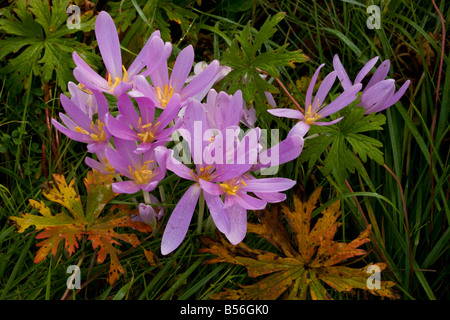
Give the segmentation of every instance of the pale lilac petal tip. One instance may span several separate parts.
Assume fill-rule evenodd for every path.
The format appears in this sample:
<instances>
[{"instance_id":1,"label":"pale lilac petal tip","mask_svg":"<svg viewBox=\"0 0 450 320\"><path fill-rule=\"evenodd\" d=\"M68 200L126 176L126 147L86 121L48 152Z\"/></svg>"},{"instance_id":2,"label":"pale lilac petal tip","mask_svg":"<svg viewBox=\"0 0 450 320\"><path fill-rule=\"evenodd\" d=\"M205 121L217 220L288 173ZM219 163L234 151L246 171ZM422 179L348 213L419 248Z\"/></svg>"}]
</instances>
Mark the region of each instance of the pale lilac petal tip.
<instances>
[{"instance_id":1,"label":"pale lilac petal tip","mask_svg":"<svg viewBox=\"0 0 450 320\"><path fill-rule=\"evenodd\" d=\"M108 71L113 79L116 77L122 78L122 61L121 54L120 43L116 27L113 20L110 15L106 12L102 10L97 17L95 25L95 31L96 37L101 55L103 59L105 65Z\"/></svg>"},{"instance_id":2,"label":"pale lilac petal tip","mask_svg":"<svg viewBox=\"0 0 450 320\"><path fill-rule=\"evenodd\" d=\"M201 190L198 184L194 184L189 188L181 198L171 215L168 221L162 238L161 247L161 253L165 255L169 254L179 246L183 240L189 227Z\"/></svg>"}]
</instances>

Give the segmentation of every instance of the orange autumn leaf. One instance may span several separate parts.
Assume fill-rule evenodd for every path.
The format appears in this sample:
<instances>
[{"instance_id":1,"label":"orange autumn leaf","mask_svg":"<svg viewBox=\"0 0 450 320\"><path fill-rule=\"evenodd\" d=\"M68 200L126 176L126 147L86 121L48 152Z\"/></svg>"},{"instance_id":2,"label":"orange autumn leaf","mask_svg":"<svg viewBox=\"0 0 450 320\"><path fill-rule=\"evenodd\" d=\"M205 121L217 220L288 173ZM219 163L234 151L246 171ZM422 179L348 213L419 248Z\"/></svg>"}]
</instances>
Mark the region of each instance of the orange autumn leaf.
<instances>
[{"instance_id":1,"label":"orange autumn leaf","mask_svg":"<svg viewBox=\"0 0 450 320\"><path fill-rule=\"evenodd\" d=\"M234 246L219 235L219 241L204 237L202 241L205 247L199 250L216 255L206 263L215 263L224 262L245 266L250 277L263 277L253 285L242 286L237 290L228 289L212 296L213 299L258 299L273 300L282 296L287 299L300 299L327 300L332 298L326 287L342 292L346 292L356 289L366 290L372 294L394 299L399 297L392 289L395 283L388 281L380 281L377 289L369 285L371 273L369 267L374 267L381 271L386 267L384 263L370 264L362 268L351 268L341 264L352 262L349 259L366 255L366 251L359 247L370 241L369 237L371 230L370 226L351 242L346 243L334 241L334 237L341 224L338 220L340 213L340 205L337 201L321 212L322 216L312 225L311 216L316 207L321 191L319 187L305 203L295 196L294 201L294 210L285 205L273 205L271 210L258 211L254 213L261 223L248 223L248 232L254 233L263 238L279 250L281 254L251 248L243 243ZM289 226L289 230L285 227L279 211L283 212Z\"/></svg>"},{"instance_id":2,"label":"orange autumn leaf","mask_svg":"<svg viewBox=\"0 0 450 320\"><path fill-rule=\"evenodd\" d=\"M53 214L50 208L43 201L39 202L30 198L30 205L38 211L40 215L25 213L17 217L10 217L11 221L16 224L19 234L33 225L37 231L41 231L35 239L44 239L36 245L40 247L33 262L38 263L45 259L50 252L54 257L62 242L69 257L80 247L79 243L84 235L92 244L94 250L98 248L97 263L103 263L109 254L111 260L108 281L112 286L119 277L119 273L123 274L124 270L120 263L118 255L121 251L117 248L123 241L135 247L139 245L140 241L135 234L125 234L116 232L115 228L130 227L138 231L146 233L151 231L151 227L144 223L132 221L131 216L138 214L137 210L132 211L125 205L115 205L110 208L108 214L99 215L104 212L105 206L116 196L111 187L113 180L112 176L90 171L84 181L87 192L86 204L84 208L80 196L76 192L74 187L75 183L74 179L68 184L63 176L54 174L53 181L49 182L43 189L42 193L50 201L60 204L64 209L60 212Z\"/></svg>"}]
</instances>

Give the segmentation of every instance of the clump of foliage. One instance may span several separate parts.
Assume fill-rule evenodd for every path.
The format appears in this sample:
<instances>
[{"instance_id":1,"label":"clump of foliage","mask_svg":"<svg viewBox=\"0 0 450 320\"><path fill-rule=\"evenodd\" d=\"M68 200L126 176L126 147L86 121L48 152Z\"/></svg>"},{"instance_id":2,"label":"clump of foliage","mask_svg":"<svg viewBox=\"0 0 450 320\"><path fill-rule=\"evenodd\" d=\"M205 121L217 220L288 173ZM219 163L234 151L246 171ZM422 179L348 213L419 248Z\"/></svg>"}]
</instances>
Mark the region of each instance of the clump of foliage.
<instances>
[{"instance_id":1,"label":"clump of foliage","mask_svg":"<svg viewBox=\"0 0 450 320\"><path fill-rule=\"evenodd\" d=\"M97 263L103 263L108 255L111 261L108 276L109 283L113 285L124 271L119 259L120 250L113 245L120 245L119 240L130 244L134 247L141 245L138 237L133 233L127 234L113 230L119 228L132 228L140 232L147 233L153 229L145 223L131 220L133 216L139 215L139 210L131 210L127 205L112 205L105 214L104 209L118 195L112 191L111 185L114 177L97 172L90 171L84 181L87 193L86 203L84 207L80 196L75 189L75 178L68 184L63 176L55 174L52 181L44 187L42 193L50 201L60 205L66 209L56 213L51 209L60 211L54 206L47 206L42 200L39 202L30 198L30 205L41 214L24 213L17 217L10 217L16 225L19 233L22 233L30 227L34 226L36 230L41 232L35 238L44 240L36 244L40 248L36 254L33 262L38 263L44 260L50 252L54 258L57 254L61 241L69 258L80 246L80 241L91 241L93 249L98 249L97 258Z\"/></svg>"}]
</instances>

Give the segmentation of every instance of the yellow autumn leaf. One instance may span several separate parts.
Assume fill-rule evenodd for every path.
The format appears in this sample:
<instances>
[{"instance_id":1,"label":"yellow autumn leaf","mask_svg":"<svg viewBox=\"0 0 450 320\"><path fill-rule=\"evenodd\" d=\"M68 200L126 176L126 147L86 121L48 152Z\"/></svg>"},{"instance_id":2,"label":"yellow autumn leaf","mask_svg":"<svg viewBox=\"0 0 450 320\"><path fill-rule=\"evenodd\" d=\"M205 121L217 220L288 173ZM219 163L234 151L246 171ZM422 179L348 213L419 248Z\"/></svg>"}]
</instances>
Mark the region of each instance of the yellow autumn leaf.
<instances>
[{"instance_id":1,"label":"yellow autumn leaf","mask_svg":"<svg viewBox=\"0 0 450 320\"><path fill-rule=\"evenodd\" d=\"M366 255L366 251L360 248L364 244L370 241L369 237L371 230L370 226L355 239L347 243L335 241L334 237L341 224L338 220L341 213L339 201L322 210L321 215L313 225L311 219L312 213L316 208L322 188L317 188L307 201L302 201L295 195L294 200L294 209L284 205L273 205L271 210L258 211L254 212L260 223L248 223L248 232L254 233L266 240L279 250L281 254L251 248L243 243L234 246L229 243L219 234L219 240L213 240L209 238L201 238L204 246L200 251L204 253L210 253L214 255L207 263L225 262L245 266L250 277L264 277L252 285L243 286L237 290L227 289L220 293L213 295L212 299L276 299L283 295L287 299L300 299L327 300L332 298L329 292L329 287L343 293L355 289L361 289L376 295L394 299L399 297L392 288L396 284L389 281L380 281L378 289L367 285L371 274L367 272L369 266L375 266L381 271L386 267L383 263L370 264L363 268L352 268L341 264L352 263L350 259ZM285 226L281 217L280 210L289 224L289 231Z\"/></svg>"},{"instance_id":2,"label":"yellow autumn leaf","mask_svg":"<svg viewBox=\"0 0 450 320\"><path fill-rule=\"evenodd\" d=\"M79 242L85 235L95 251L98 247L97 262L102 264L108 255L111 261L108 279L111 285L119 278L119 273L125 273L118 258L121 251L117 248L123 241L135 247L139 245L140 241L135 234L116 233L115 228L129 227L141 232L147 233L151 231L151 227L144 223L132 221L131 216L138 214L138 210L131 210L125 205L115 205L110 208L107 214L100 215L106 206L116 195L112 190L113 176L90 171L84 181L87 192L87 201L84 209L80 196L75 189L75 179L68 184L62 175L54 175L53 180L44 187L42 193L50 201L62 205L66 210L54 214L44 201L29 200L31 206L37 210L40 215L29 213L24 213L17 217L13 216L9 218L16 226L19 233L25 232L29 227L34 226L37 231L41 231L35 238L43 240L37 244L39 249L33 262L38 263L45 259L49 253L56 256L59 245L63 243L67 255L71 256L79 246Z\"/></svg>"}]
</instances>

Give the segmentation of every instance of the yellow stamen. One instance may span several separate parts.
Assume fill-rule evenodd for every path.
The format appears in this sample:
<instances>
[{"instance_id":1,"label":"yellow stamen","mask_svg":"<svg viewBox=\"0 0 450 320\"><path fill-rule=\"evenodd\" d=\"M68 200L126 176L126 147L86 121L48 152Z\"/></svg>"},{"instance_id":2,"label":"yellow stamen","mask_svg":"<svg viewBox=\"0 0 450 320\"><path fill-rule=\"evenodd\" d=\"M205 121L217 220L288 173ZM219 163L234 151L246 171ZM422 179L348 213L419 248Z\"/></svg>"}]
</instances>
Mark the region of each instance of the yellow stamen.
<instances>
[{"instance_id":1,"label":"yellow stamen","mask_svg":"<svg viewBox=\"0 0 450 320\"><path fill-rule=\"evenodd\" d=\"M154 160L149 160L149 161L144 162L144 164L139 168L135 170L130 166L129 167L128 166L130 174L134 177L133 178L137 183L142 184L146 183L151 179L153 171L148 168L148 163L154 162L152 161Z\"/></svg>"},{"instance_id":2,"label":"yellow stamen","mask_svg":"<svg viewBox=\"0 0 450 320\"><path fill-rule=\"evenodd\" d=\"M158 87L156 88L157 94L158 99L159 99L161 107L164 108L165 108L173 95L174 91L172 86L169 87L169 85L165 85L162 91L160 87Z\"/></svg>"},{"instance_id":3,"label":"yellow stamen","mask_svg":"<svg viewBox=\"0 0 450 320\"><path fill-rule=\"evenodd\" d=\"M222 187L223 191L231 195L235 195L238 190L239 190L239 186L236 185L232 186L230 184L226 183L222 183L218 185L221 187Z\"/></svg>"},{"instance_id":4,"label":"yellow stamen","mask_svg":"<svg viewBox=\"0 0 450 320\"><path fill-rule=\"evenodd\" d=\"M110 92L113 92L116 86L120 84L120 82L127 82L128 78L127 80L128 75L126 70L124 66L122 65L123 74L122 79L119 77L115 77L114 79L114 83L112 83L112 81L111 74L108 74L108 85L110 88Z\"/></svg>"},{"instance_id":5,"label":"yellow stamen","mask_svg":"<svg viewBox=\"0 0 450 320\"><path fill-rule=\"evenodd\" d=\"M141 139L143 143L152 142L154 139L154 134L151 132L147 131L144 133L139 133L137 134L140 139Z\"/></svg>"},{"instance_id":6,"label":"yellow stamen","mask_svg":"<svg viewBox=\"0 0 450 320\"><path fill-rule=\"evenodd\" d=\"M96 126L92 120L90 128L96 133L90 133L88 132L84 129L78 126L74 129L78 132L87 135L89 135L94 141L99 142L104 141L106 138L106 134L103 129L104 124L99 120L97 118L97 124Z\"/></svg>"},{"instance_id":7,"label":"yellow stamen","mask_svg":"<svg viewBox=\"0 0 450 320\"><path fill-rule=\"evenodd\" d=\"M88 89L81 83L80 82L77 86L80 90L84 92L92 95L93 93L92 91Z\"/></svg>"},{"instance_id":8,"label":"yellow stamen","mask_svg":"<svg viewBox=\"0 0 450 320\"><path fill-rule=\"evenodd\" d=\"M78 126L74 129L79 133L88 134L89 134L87 131L82 128Z\"/></svg>"},{"instance_id":9,"label":"yellow stamen","mask_svg":"<svg viewBox=\"0 0 450 320\"><path fill-rule=\"evenodd\" d=\"M128 75L126 70L124 66L122 64L122 67L124 74L122 78L122 81L127 82L127 77Z\"/></svg>"},{"instance_id":10,"label":"yellow stamen","mask_svg":"<svg viewBox=\"0 0 450 320\"><path fill-rule=\"evenodd\" d=\"M312 108L311 104L305 114L304 118L306 123L310 125L311 124L318 120L318 119L322 117L316 113L315 113L313 117L311 110Z\"/></svg>"},{"instance_id":11,"label":"yellow stamen","mask_svg":"<svg viewBox=\"0 0 450 320\"><path fill-rule=\"evenodd\" d=\"M232 180L226 183L222 183L218 185L223 189L223 191L231 195L235 195L240 188L241 187L240 184L244 185L244 186L246 185L244 181L243 180L237 181L234 179L232 179Z\"/></svg>"},{"instance_id":12,"label":"yellow stamen","mask_svg":"<svg viewBox=\"0 0 450 320\"><path fill-rule=\"evenodd\" d=\"M113 85L109 87L112 87L110 88L110 92L113 92L115 88L121 81L122 80L118 77L117 77L113 80L115 81Z\"/></svg>"}]
</instances>

